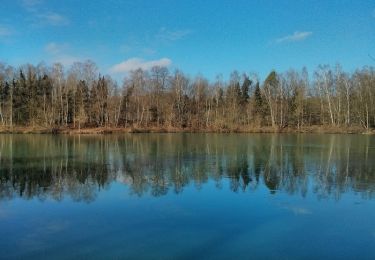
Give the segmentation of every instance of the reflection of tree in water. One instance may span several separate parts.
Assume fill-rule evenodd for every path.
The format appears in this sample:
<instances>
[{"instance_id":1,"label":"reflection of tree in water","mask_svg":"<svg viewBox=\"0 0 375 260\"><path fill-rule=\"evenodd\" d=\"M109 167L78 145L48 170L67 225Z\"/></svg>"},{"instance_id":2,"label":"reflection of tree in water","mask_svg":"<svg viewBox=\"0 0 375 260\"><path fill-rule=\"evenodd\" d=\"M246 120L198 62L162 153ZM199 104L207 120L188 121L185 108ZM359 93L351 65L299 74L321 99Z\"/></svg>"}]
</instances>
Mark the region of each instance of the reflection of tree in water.
<instances>
[{"instance_id":1,"label":"reflection of tree in water","mask_svg":"<svg viewBox=\"0 0 375 260\"><path fill-rule=\"evenodd\" d=\"M119 136L83 136L79 137L55 136L0 136L0 198L18 197L62 200L66 195L77 201L93 201L101 189L106 189L114 181L121 182L128 186L131 192L140 196L147 193L157 197L171 192L180 193L187 185L193 185L199 189L209 181L214 181L217 187L225 187L229 182L229 188L235 192L257 189L262 186L268 188L271 193L284 192L305 196L309 191L317 194L321 198L330 197L339 198L344 192L355 191L360 193L365 197L371 197L375 188L375 163L372 159L375 155L373 138L369 136L303 135L256 135L184 134L142 134Z\"/></svg>"},{"instance_id":2,"label":"reflection of tree in water","mask_svg":"<svg viewBox=\"0 0 375 260\"><path fill-rule=\"evenodd\" d=\"M359 138L352 138L340 139L340 136L332 135L326 148L321 150L316 153L317 164L309 171L314 171L314 192L318 194L321 197L326 197L332 195L338 199L342 193L344 193L350 190L361 192L364 197L372 196L375 188L375 161L372 159L375 158L375 150L372 148L374 144L373 138L366 136Z\"/></svg>"},{"instance_id":3,"label":"reflection of tree in water","mask_svg":"<svg viewBox=\"0 0 375 260\"><path fill-rule=\"evenodd\" d=\"M43 199L50 197L60 201L65 194L69 194L73 200L78 200L91 201L95 199L98 190L106 187L110 181L111 177L108 166L103 158L103 154L97 153L91 157L83 155L90 152L90 147L89 143L83 144L77 140L68 138L64 139L52 137L20 136L1 136L0 181L0 197L5 198L19 197L30 198L36 197Z\"/></svg>"}]
</instances>

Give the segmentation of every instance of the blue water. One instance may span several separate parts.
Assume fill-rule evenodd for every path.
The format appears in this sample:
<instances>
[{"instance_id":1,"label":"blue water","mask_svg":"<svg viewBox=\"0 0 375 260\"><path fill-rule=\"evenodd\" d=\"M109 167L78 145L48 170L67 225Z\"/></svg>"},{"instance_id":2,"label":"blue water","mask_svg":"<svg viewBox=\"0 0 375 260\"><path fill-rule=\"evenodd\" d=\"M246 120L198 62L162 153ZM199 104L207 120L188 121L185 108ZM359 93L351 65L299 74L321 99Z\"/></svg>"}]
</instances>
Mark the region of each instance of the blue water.
<instances>
[{"instance_id":1,"label":"blue water","mask_svg":"<svg viewBox=\"0 0 375 260\"><path fill-rule=\"evenodd\" d=\"M105 258L150 259L231 259L235 258L258 259L303 259L308 258L375 259L375 138L371 136L353 135L274 135L166 134L136 134L123 136L0 136L0 258L48 259Z\"/></svg>"}]
</instances>

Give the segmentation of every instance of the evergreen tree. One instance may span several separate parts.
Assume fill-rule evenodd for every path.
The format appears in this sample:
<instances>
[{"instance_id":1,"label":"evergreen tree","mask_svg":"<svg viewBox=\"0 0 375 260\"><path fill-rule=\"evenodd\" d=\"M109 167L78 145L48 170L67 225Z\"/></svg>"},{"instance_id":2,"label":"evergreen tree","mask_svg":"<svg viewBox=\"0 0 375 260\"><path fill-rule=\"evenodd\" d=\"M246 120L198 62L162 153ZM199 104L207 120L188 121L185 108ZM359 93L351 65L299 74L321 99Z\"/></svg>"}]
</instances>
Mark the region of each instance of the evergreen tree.
<instances>
[{"instance_id":1,"label":"evergreen tree","mask_svg":"<svg viewBox=\"0 0 375 260\"><path fill-rule=\"evenodd\" d=\"M259 82L257 82L254 93L254 95L255 111L256 115L264 117L265 115L264 106L265 106L261 91L260 87Z\"/></svg>"},{"instance_id":2,"label":"evergreen tree","mask_svg":"<svg viewBox=\"0 0 375 260\"><path fill-rule=\"evenodd\" d=\"M244 104L248 103L249 97L249 93L250 87L252 83L252 82L247 75L246 76L245 74L243 83L241 87L241 103Z\"/></svg>"}]
</instances>

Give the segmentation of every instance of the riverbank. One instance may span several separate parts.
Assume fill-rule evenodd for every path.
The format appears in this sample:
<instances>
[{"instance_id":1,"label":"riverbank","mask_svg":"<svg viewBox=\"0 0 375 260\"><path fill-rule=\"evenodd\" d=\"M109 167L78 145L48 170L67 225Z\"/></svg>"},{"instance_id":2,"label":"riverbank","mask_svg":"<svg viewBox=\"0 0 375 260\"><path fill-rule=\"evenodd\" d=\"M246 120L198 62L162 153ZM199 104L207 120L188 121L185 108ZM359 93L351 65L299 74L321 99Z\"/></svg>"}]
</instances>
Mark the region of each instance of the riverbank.
<instances>
[{"instance_id":1,"label":"riverbank","mask_svg":"<svg viewBox=\"0 0 375 260\"><path fill-rule=\"evenodd\" d=\"M316 133L339 134L375 134L375 128L368 131L360 127L345 127L307 126L309 127L293 128L285 128L259 127L226 129L197 129L193 128L153 127L142 128L132 127L125 128L121 127L107 127L85 128L77 129L79 128L58 128L36 127L0 127L0 134L110 134L133 133Z\"/></svg>"}]
</instances>

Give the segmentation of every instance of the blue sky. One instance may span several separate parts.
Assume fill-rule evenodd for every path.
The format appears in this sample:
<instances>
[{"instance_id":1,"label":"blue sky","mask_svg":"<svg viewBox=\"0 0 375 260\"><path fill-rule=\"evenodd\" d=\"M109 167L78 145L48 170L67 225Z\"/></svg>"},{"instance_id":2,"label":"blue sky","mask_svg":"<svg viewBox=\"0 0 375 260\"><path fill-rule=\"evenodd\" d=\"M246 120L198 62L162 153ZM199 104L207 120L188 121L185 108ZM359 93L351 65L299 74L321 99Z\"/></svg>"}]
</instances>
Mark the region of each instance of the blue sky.
<instances>
[{"instance_id":1,"label":"blue sky","mask_svg":"<svg viewBox=\"0 0 375 260\"><path fill-rule=\"evenodd\" d=\"M375 56L375 2L364 0L284 1L258 0L206 0L200 1L184 0L134 0L130 1L110 0L97 1L59 0L1 0L0 15L0 61L16 66L27 62L36 64L43 60L48 64L61 61L67 67L75 61L89 59L94 60L103 73L112 75L116 78L121 78L131 69L139 66L146 69L157 64L169 66L172 70L178 68L192 76L200 73L212 80L219 72L227 77L234 69L242 72L258 72L262 79L270 70L285 71L291 67L299 69L305 66L311 71L319 64L332 64L341 63L344 69L350 71L358 67L375 64L369 55Z\"/></svg>"}]
</instances>

